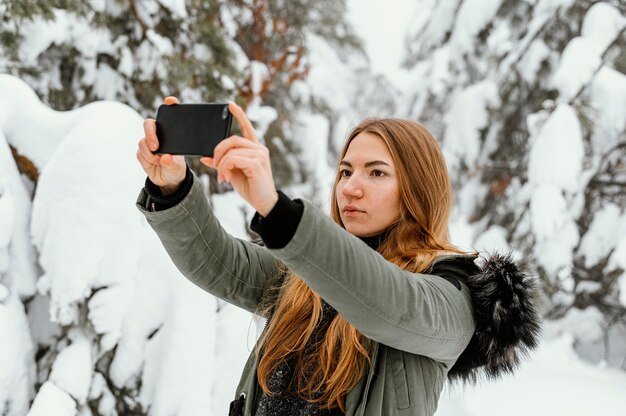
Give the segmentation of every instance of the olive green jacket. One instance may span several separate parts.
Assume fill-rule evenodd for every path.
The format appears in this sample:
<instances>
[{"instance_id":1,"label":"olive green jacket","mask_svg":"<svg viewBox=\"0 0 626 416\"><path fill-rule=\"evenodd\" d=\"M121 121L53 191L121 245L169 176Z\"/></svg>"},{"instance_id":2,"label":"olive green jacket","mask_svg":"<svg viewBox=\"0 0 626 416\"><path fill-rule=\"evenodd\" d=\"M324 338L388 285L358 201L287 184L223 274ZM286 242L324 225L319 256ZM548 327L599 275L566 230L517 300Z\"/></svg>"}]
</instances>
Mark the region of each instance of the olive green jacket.
<instances>
[{"instance_id":1,"label":"olive green jacket","mask_svg":"<svg viewBox=\"0 0 626 416\"><path fill-rule=\"evenodd\" d=\"M326 215L307 201L303 201L304 207L302 218L292 239L283 249L270 249L232 237L221 227L211 208L198 180L194 178L192 189L180 203L166 210L154 212L150 210L150 198L144 189L140 194L137 205L159 237L173 261L183 275L205 291L253 313L257 311L271 280L279 271L279 265L284 263L373 343L372 364L366 374L346 396L346 416L433 415L448 371L469 343L475 328L469 290L461 279L459 288L449 281L436 275L410 273L389 262L359 239L338 226ZM252 415L257 390L255 357L252 353L244 369L235 397L246 396L244 415ZM464 270L459 266L458 275L463 278Z\"/></svg>"}]
</instances>

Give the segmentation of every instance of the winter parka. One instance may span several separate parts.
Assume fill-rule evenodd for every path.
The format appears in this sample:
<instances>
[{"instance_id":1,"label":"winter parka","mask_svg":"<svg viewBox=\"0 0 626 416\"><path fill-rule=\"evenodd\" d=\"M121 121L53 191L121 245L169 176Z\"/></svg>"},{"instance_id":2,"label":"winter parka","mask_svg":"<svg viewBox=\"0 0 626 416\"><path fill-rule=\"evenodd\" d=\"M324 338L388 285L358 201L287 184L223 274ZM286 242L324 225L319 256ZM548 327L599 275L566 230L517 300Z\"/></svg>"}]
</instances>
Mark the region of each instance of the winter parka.
<instances>
[{"instance_id":1,"label":"winter parka","mask_svg":"<svg viewBox=\"0 0 626 416\"><path fill-rule=\"evenodd\" d=\"M507 257L492 257L480 267L475 264L475 256L441 256L423 273L408 272L389 262L359 239L338 226L325 214L306 200L300 222L291 241L281 249L269 249L231 236L225 232L214 215L198 179L194 177L191 190L179 204L162 211L153 211L145 188L139 195L137 205L159 237L172 260L185 277L204 290L252 313L257 313L272 282L285 264L372 342L371 364L365 375L346 396L346 416L433 415L436 409L440 393L447 378L472 380L481 375L496 376L515 367L521 354L536 344L539 321L530 299L532 281ZM256 376L256 358L253 351L245 365L231 410L246 416L253 415L255 403L260 394Z\"/></svg>"}]
</instances>

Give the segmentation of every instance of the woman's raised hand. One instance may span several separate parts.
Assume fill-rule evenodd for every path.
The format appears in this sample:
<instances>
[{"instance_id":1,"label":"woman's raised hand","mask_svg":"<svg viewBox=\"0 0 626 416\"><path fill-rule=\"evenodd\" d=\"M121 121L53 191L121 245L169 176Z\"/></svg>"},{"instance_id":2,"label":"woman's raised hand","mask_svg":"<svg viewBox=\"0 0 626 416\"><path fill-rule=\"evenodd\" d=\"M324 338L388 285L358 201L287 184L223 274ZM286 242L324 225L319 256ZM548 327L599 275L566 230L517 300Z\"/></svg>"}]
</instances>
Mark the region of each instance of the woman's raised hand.
<instances>
[{"instance_id":1,"label":"woman's raised hand","mask_svg":"<svg viewBox=\"0 0 626 416\"><path fill-rule=\"evenodd\" d=\"M155 184L160 187L164 195L170 194L176 191L184 179L186 171L186 165L184 156L165 154L160 155L151 153L160 147L156 133L156 124L155 119L149 119L144 120L143 128L144 126L145 137L140 140L138 144L137 158L150 180ZM163 102L168 105L178 104L178 100L174 97L166 97Z\"/></svg>"},{"instance_id":2,"label":"woman's raised hand","mask_svg":"<svg viewBox=\"0 0 626 416\"><path fill-rule=\"evenodd\" d=\"M199 160L206 165L216 168L219 182L227 180L239 194L264 217L272 210L278 199L278 194L276 190L270 165L269 150L259 142L251 123L244 113L243 109L233 102L229 102L229 110L233 115L240 126L243 137L234 135L220 142L215 148L213 158L204 157Z\"/></svg>"}]
</instances>

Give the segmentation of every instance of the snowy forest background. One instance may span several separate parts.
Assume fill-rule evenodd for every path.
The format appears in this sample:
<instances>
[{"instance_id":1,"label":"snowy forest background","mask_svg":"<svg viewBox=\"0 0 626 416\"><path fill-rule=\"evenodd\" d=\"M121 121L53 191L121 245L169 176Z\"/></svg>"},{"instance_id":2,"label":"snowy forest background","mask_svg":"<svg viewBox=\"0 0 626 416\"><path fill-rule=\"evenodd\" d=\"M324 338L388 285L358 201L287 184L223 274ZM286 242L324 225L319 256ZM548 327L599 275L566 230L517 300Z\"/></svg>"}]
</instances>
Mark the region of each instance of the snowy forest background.
<instances>
[{"instance_id":1,"label":"snowy forest background","mask_svg":"<svg viewBox=\"0 0 626 416\"><path fill-rule=\"evenodd\" d=\"M545 323L541 345L512 377L444 391L437 415L623 414L626 403L626 3L621 0L447 0L381 1L333 0L0 0L0 415L225 415L245 359L259 333L259 322L246 313L198 290L180 275L133 204L145 178L134 156L143 118L153 117L163 97L176 94L184 103L234 99L244 107L271 151L276 183L292 197L306 197L328 211L330 185L339 147L349 129L367 115L414 118L427 126L441 142L457 193L451 235L457 246L484 252L507 251L533 265L539 277L539 303ZM201 177L222 225L235 236L251 238L247 225L253 211L194 160L188 161ZM400 63L383 54L398 51Z\"/></svg>"}]
</instances>

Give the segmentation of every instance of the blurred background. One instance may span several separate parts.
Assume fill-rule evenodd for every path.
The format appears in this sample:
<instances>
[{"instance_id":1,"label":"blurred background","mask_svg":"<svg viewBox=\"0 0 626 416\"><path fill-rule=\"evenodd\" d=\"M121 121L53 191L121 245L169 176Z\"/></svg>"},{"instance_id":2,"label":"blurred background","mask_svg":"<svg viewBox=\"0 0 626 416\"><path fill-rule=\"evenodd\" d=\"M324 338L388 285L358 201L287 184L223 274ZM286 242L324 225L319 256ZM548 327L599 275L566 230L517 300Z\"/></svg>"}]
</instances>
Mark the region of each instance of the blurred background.
<instances>
[{"instance_id":1,"label":"blurred background","mask_svg":"<svg viewBox=\"0 0 626 416\"><path fill-rule=\"evenodd\" d=\"M622 0L292 0L0 0L0 415L226 415L245 360L261 328L258 319L195 288L180 275L133 204L145 178L134 156L144 117L153 117L164 96L174 95L186 103L234 100L242 105L270 150L276 185L292 197L307 198L327 211L337 153L350 128L367 116L394 116L417 120L433 132L441 144L455 189L455 205L450 231L455 245L483 253L510 252L538 276L537 303L545 320L541 343L512 377L444 390L437 415L623 415L626 403L626 3ZM240 239L254 238L247 226L254 212L226 185L219 185L212 171L189 159L225 229Z\"/></svg>"}]
</instances>

